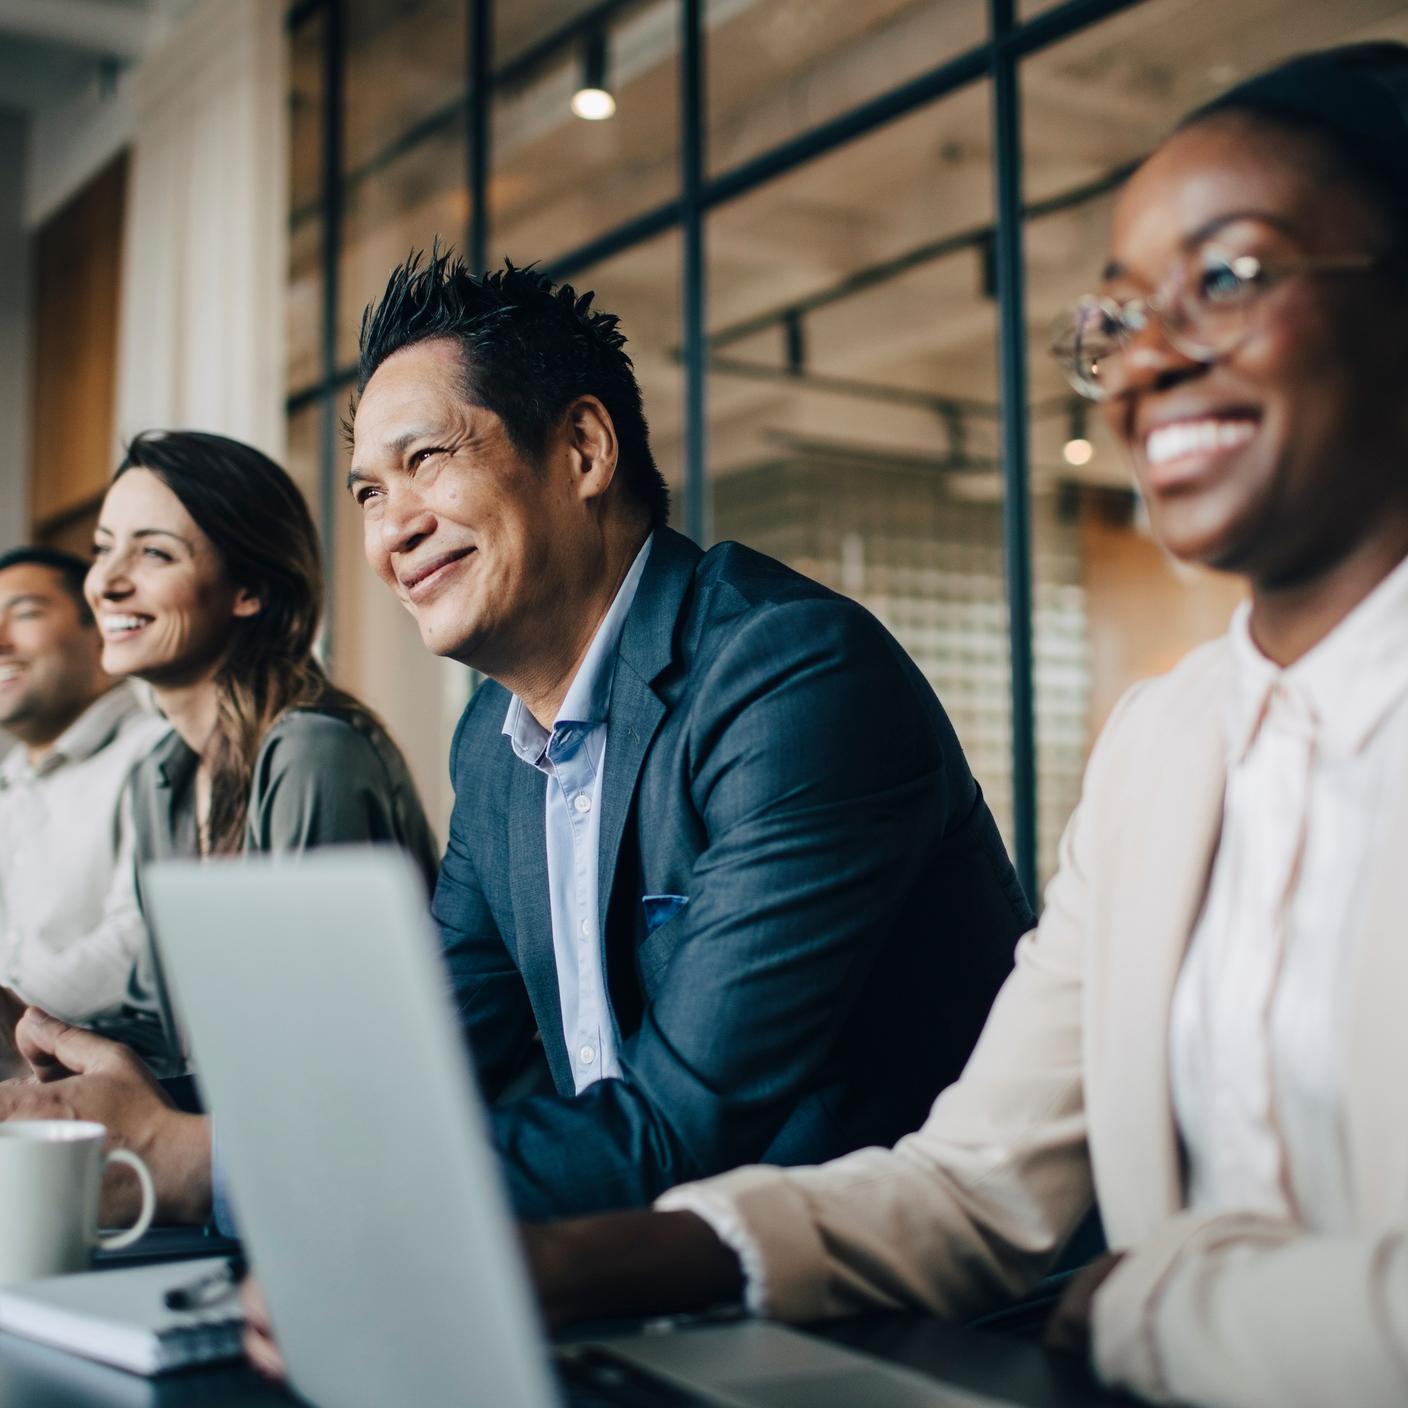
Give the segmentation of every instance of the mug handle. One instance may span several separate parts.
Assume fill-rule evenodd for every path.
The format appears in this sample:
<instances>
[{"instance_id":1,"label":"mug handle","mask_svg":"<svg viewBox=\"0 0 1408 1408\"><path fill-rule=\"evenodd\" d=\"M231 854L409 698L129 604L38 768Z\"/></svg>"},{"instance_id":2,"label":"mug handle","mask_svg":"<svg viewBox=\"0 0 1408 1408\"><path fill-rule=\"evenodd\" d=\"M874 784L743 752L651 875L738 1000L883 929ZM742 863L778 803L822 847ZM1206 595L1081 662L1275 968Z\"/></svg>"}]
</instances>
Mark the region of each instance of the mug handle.
<instances>
[{"instance_id":1,"label":"mug handle","mask_svg":"<svg viewBox=\"0 0 1408 1408\"><path fill-rule=\"evenodd\" d=\"M142 1207L135 1224L130 1229L98 1239L98 1248L105 1251L119 1250L131 1246L147 1232L153 1220L156 1208L156 1196L152 1178L145 1164L139 1156L129 1150L120 1148L108 1152L104 1157L104 1171L114 1163L127 1164L136 1174L142 1190Z\"/></svg>"}]
</instances>

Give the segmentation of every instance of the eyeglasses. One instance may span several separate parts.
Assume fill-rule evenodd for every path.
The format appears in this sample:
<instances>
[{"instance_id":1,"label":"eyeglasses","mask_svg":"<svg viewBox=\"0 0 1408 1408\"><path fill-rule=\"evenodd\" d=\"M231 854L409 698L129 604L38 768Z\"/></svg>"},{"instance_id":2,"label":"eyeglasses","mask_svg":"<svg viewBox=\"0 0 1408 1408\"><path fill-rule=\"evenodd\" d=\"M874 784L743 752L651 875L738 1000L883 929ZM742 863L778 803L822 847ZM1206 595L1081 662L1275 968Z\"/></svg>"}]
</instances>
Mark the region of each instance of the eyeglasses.
<instances>
[{"instance_id":1,"label":"eyeglasses","mask_svg":"<svg viewBox=\"0 0 1408 1408\"><path fill-rule=\"evenodd\" d=\"M1374 255L1321 256L1273 261L1203 246L1174 268L1165 283L1153 295L1121 301L1089 294L1059 316L1053 328L1050 349L1074 389L1089 400L1102 401L1122 391L1128 383L1129 347L1155 322L1170 345L1185 356L1209 364L1231 353L1251 334L1257 309L1267 290L1282 279L1303 273L1371 271L1384 262Z\"/></svg>"}]
</instances>

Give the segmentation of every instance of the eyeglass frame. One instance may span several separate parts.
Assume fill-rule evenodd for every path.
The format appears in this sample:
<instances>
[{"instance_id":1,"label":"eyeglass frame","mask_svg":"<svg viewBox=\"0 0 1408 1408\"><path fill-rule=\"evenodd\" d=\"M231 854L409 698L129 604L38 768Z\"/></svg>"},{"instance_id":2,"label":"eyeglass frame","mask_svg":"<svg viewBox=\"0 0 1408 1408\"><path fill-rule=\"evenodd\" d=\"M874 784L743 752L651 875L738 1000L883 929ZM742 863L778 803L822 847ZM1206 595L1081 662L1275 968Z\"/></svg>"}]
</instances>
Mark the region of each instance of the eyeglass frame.
<instances>
[{"instance_id":1,"label":"eyeglass frame","mask_svg":"<svg viewBox=\"0 0 1408 1408\"><path fill-rule=\"evenodd\" d=\"M1098 308L1118 327L1113 344L1122 352L1156 320L1163 337L1175 350L1197 362L1210 365L1233 352L1253 333L1249 321L1227 345L1209 346L1184 337L1170 321L1170 313L1176 313L1176 302L1186 294L1174 285L1177 278L1189 269L1196 257L1217 251L1216 245L1203 245L1188 256L1154 293L1123 300L1095 294L1084 295L1060 315L1047 350L1060 364L1067 381L1081 397L1099 404L1115 393L1081 374L1074 353L1061 346L1080 309ZM1277 282L1300 273L1343 272L1375 272L1391 261L1388 255L1358 254L1294 257L1282 260L1266 260L1254 254L1227 254L1218 256L1245 288L1256 288L1258 279ZM1249 316L1258 299L1254 298L1242 306Z\"/></svg>"}]
</instances>

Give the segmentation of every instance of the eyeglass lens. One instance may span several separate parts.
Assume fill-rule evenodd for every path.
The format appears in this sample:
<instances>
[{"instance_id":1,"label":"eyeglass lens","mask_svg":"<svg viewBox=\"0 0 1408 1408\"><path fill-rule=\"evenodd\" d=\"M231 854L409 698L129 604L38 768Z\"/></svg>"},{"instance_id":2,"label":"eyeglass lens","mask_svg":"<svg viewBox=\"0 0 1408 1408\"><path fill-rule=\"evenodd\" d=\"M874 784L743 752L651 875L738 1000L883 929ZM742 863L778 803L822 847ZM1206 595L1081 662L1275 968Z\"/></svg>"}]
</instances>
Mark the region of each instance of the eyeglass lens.
<instances>
[{"instance_id":1,"label":"eyeglass lens","mask_svg":"<svg viewBox=\"0 0 1408 1408\"><path fill-rule=\"evenodd\" d=\"M1154 296L1121 302L1109 297L1086 296L1058 320L1051 347L1074 389L1090 399L1102 400L1121 389L1127 369L1129 345L1156 321L1159 331L1178 352L1200 361L1210 361L1230 350L1244 334L1260 270L1257 260L1207 248L1194 252L1185 263L1178 266Z\"/></svg>"}]
</instances>

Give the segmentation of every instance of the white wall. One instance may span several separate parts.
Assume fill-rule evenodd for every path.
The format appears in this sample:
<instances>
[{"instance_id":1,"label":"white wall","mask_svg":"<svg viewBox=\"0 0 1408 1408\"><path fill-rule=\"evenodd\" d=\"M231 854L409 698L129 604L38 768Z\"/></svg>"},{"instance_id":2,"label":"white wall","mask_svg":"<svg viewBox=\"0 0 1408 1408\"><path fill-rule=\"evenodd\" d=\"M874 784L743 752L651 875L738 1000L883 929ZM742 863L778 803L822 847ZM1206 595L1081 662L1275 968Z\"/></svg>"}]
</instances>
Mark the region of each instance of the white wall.
<instances>
[{"instance_id":1,"label":"white wall","mask_svg":"<svg viewBox=\"0 0 1408 1408\"><path fill-rule=\"evenodd\" d=\"M28 171L24 200L24 224L32 231L82 188L119 151L132 142L136 118L132 94L134 65L121 70L110 84L88 79L76 87L58 89L33 113L30 126ZM148 54L161 46L200 0L151 0L147 7L147 34ZM245 6L251 0L214 0L214 4Z\"/></svg>"},{"instance_id":2,"label":"white wall","mask_svg":"<svg viewBox=\"0 0 1408 1408\"><path fill-rule=\"evenodd\" d=\"M33 231L75 194L122 149L130 143L133 129L133 107L130 96L130 77L124 73L110 91L91 83L34 113L30 125L27 174L23 207L25 228Z\"/></svg>"}]
</instances>

